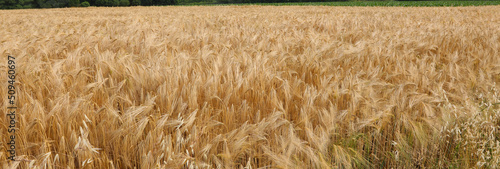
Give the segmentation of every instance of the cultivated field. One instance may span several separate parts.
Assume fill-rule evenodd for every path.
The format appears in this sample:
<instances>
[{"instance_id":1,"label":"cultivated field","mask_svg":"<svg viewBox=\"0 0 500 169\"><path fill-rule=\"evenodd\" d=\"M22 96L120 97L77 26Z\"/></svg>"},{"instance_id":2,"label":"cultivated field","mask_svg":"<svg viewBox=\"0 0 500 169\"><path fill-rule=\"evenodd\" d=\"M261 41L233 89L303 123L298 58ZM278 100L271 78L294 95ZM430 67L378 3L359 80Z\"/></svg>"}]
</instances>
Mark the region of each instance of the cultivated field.
<instances>
[{"instance_id":1,"label":"cultivated field","mask_svg":"<svg viewBox=\"0 0 500 169\"><path fill-rule=\"evenodd\" d=\"M0 137L0 168L14 167L29 168L327 168L467 168L473 167L494 168L500 165L500 21L499 6L442 8L362 7L326 7L214 6L210 7L154 7L21 10L0 11L1 96ZM16 57L18 107L16 139L17 162L7 162L9 140L7 110L7 54Z\"/></svg>"}]
</instances>

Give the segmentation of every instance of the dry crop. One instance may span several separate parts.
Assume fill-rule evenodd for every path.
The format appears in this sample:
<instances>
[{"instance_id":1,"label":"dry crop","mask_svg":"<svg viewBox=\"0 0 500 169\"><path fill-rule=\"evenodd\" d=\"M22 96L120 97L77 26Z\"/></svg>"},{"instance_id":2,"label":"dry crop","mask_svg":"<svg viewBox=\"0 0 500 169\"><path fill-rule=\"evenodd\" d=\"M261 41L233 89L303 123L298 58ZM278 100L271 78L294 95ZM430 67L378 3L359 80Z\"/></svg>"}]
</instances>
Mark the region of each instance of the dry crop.
<instances>
[{"instance_id":1,"label":"dry crop","mask_svg":"<svg viewBox=\"0 0 500 169\"><path fill-rule=\"evenodd\" d=\"M442 8L359 7L323 7L216 6L212 7L149 7L24 10L0 11L0 53L4 59L8 54L17 57L18 126L17 137L17 161L7 161L7 121L5 113L0 117L0 168L259 168L419 168L476 167L494 168L500 164L500 19L498 6ZM3 72L0 77L1 113L6 111L7 77ZM7 69L5 59L0 64L2 72Z\"/></svg>"}]
</instances>

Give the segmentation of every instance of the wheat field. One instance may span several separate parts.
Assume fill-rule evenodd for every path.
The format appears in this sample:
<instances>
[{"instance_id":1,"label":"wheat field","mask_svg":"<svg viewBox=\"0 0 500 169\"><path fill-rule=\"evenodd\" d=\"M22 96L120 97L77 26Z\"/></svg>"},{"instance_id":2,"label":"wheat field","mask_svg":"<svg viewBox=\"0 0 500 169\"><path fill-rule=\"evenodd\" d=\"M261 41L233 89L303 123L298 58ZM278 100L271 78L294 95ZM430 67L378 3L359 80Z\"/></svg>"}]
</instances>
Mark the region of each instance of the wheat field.
<instances>
[{"instance_id":1,"label":"wheat field","mask_svg":"<svg viewBox=\"0 0 500 169\"><path fill-rule=\"evenodd\" d=\"M500 164L500 12L499 6L471 7L426 7L420 8L386 7L238 6L176 7L89 8L41 9L0 11L0 53L4 59L0 62L1 76L0 168L299 168L497 168ZM17 124L15 161L8 160L7 77L7 55L16 57Z\"/></svg>"}]
</instances>

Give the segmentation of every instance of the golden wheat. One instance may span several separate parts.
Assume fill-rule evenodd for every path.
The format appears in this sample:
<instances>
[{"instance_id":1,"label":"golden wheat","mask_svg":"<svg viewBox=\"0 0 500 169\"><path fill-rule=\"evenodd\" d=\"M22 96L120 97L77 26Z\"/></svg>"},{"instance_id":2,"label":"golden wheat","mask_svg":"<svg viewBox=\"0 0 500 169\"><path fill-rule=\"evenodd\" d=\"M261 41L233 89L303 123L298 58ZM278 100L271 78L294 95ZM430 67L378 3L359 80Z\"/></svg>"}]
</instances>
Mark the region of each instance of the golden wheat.
<instances>
[{"instance_id":1,"label":"golden wheat","mask_svg":"<svg viewBox=\"0 0 500 169\"><path fill-rule=\"evenodd\" d=\"M0 11L0 53L4 59L9 55L16 57L18 108L17 159L14 163L7 160L8 138L6 112L0 118L0 168L260 168L414 168L481 167L494 168L500 164L500 91L500 10L498 6L445 8L313 7L220 6L216 7L154 7L16 10ZM7 108L7 74L2 73L0 93L3 113ZM0 62L2 72L7 68L7 58Z\"/></svg>"}]
</instances>

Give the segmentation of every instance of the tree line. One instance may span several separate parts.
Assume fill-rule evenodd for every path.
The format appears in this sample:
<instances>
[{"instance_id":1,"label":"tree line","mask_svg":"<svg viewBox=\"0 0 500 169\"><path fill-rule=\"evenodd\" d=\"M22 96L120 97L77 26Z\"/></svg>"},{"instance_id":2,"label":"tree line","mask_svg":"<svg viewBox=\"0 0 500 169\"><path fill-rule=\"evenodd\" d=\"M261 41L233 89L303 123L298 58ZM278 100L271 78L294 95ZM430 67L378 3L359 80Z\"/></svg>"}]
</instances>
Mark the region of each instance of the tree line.
<instances>
[{"instance_id":1,"label":"tree line","mask_svg":"<svg viewBox=\"0 0 500 169\"><path fill-rule=\"evenodd\" d=\"M77 7L100 6L106 6L110 7L115 6L137 6L142 5L142 6L165 5L173 5L177 4L177 0L81 0L22 0L0 0L0 9L15 9L38 8L50 8L73 7Z\"/></svg>"},{"instance_id":2,"label":"tree line","mask_svg":"<svg viewBox=\"0 0 500 169\"><path fill-rule=\"evenodd\" d=\"M15 9L38 8L50 8L73 7L103 6L111 7L116 6L140 6L169 5L184 4L204 2L207 3L218 3L222 4L227 3L268 3L291 2L323 2L344 1L348 0L0 0L0 9Z\"/></svg>"},{"instance_id":3,"label":"tree line","mask_svg":"<svg viewBox=\"0 0 500 169\"><path fill-rule=\"evenodd\" d=\"M184 4L227 4L250 3L277 3L300 2L325 2L348 1L421 1L419 0L0 0L0 9L14 9L37 8L50 8L73 7L103 6L113 7L114 6L154 6ZM426 0L429 1L484 1L482 0Z\"/></svg>"}]
</instances>

